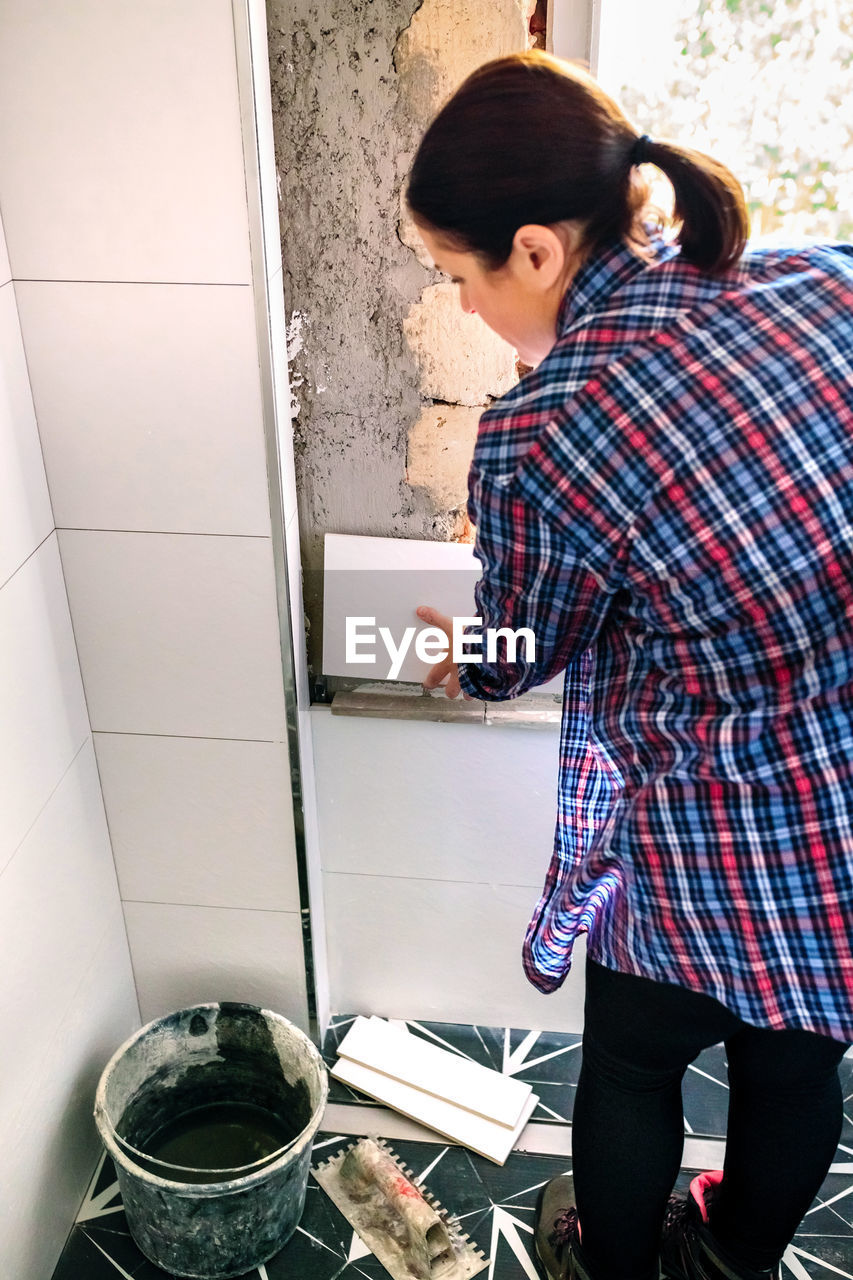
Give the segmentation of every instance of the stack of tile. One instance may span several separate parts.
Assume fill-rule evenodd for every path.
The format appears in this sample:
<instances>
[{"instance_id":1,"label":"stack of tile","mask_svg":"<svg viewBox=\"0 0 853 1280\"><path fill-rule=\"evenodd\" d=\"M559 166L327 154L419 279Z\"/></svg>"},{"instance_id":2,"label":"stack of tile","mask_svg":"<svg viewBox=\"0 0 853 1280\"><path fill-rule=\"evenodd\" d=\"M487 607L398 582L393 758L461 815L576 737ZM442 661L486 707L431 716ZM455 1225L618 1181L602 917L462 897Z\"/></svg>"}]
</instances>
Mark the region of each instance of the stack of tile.
<instances>
[{"instance_id":1,"label":"stack of tile","mask_svg":"<svg viewBox=\"0 0 853 1280\"><path fill-rule=\"evenodd\" d=\"M376 1017L358 1017L338 1048L339 1058L331 1073L337 1079L502 1166L539 1101L531 1086L412 1036L405 1028Z\"/></svg>"}]
</instances>

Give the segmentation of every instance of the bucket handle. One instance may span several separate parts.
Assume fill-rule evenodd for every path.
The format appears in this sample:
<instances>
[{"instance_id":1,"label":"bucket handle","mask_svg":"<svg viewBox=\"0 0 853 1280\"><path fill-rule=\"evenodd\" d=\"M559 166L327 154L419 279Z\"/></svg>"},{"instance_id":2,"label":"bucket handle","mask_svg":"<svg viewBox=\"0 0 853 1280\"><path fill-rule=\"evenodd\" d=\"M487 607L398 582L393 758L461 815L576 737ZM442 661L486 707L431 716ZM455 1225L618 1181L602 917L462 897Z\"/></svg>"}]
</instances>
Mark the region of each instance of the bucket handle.
<instances>
[{"instance_id":1,"label":"bucket handle","mask_svg":"<svg viewBox=\"0 0 853 1280\"><path fill-rule=\"evenodd\" d=\"M153 1164L165 1169L204 1174L221 1173L235 1174L239 1177L247 1176L273 1163L292 1148L302 1138L302 1133L277 1150L249 1164L228 1169L205 1169L184 1165L180 1165L165 1161L141 1151L131 1144L119 1134L105 1112L101 1110L100 1115L114 1140L125 1152L143 1164ZM234 1180L232 1175L228 1180ZM215 1182L223 1179L214 1179Z\"/></svg>"}]
</instances>

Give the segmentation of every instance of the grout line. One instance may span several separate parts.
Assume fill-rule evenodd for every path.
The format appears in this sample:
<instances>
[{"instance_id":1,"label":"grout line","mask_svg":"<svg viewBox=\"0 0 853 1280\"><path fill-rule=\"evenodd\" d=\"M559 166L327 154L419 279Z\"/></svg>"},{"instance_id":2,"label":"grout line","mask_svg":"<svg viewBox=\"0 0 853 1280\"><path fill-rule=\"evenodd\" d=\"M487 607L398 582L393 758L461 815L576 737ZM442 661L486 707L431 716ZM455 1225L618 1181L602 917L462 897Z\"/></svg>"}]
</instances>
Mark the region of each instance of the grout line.
<instances>
[{"instance_id":1,"label":"grout line","mask_svg":"<svg viewBox=\"0 0 853 1280\"><path fill-rule=\"evenodd\" d=\"M99 526L95 527L85 526L72 526L63 524L56 526L57 532L83 532L121 534L147 536L190 537L231 538L270 542L272 536L259 534L253 535L240 533L182 530L150 529L118 529Z\"/></svg>"},{"instance_id":2,"label":"grout line","mask_svg":"<svg viewBox=\"0 0 853 1280\"><path fill-rule=\"evenodd\" d=\"M29 562L49 540L56 532L56 528L52 528L45 536L33 549L9 576L0 585L0 591L10 584L17 575Z\"/></svg>"},{"instance_id":3,"label":"grout line","mask_svg":"<svg viewBox=\"0 0 853 1280\"><path fill-rule=\"evenodd\" d=\"M39 452L47 490L54 532L56 532L56 507L51 476L48 472L43 441L42 429L39 422L39 410L35 397L28 345L24 337L23 327L21 321L19 300L16 290L15 292L14 277L12 282L15 312L24 360L28 391L39 448Z\"/></svg>"},{"instance_id":4,"label":"grout line","mask_svg":"<svg viewBox=\"0 0 853 1280\"><path fill-rule=\"evenodd\" d=\"M150 281L69 279L21 277L12 275L12 282L67 284L73 285L82 284L170 286L187 287L227 287L252 288L251 282L231 282L183 281Z\"/></svg>"},{"instance_id":5,"label":"grout line","mask_svg":"<svg viewBox=\"0 0 853 1280\"><path fill-rule=\"evenodd\" d=\"M191 741L204 742L208 741L254 743L281 746L285 745L283 739L252 739L224 736L156 733L136 731L125 731L110 729L96 729L92 728L92 735L163 738L184 741Z\"/></svg>"},{"instance_id":6,"label":"grout line","mask_svg":"<svg viewBox=\"0 0 853 1280\"><path fill-rule=\"evenodd\" d=\"M0 869L1 878L11 866L15 858L52 801L56 793L63 783L68 773L74 766L80 754L91 740L91 733L87 733L82 743L74 752L73 756L49 794L36 815L4 865Z\"/></svg>"},{"instance_id":7,"label":"grout line","mask_svg":"<svg viewBox=\"0 0 853 1280\"><path fill-rule=\"evenodd\" d=\"M279 915L283 914L300 918L302 913L300 908L263 908L228 905L179 902L168 900L135 899L122 897L121 902L125 904L130 903L142 905L161 905L191 909L234 911L250 911L259 913Z\"/></svg>"},{"instance_id":8,"label":"grout line","mask_svg":"<svg viewBox=\"0 0 853 1280\"><path fill-rule=\"evenodd\" d=\"M501 888L515 888L541 892L541 884L510 882L491 880L486 882L436 877L428 877L421 875L395 875L389 872L374 872L338 871L323 867L323 875L347 876L361 878L391 879L408 882L446 884L455 886L460 885L469 885L478 887Z\"/></svg>"}]
</instances>

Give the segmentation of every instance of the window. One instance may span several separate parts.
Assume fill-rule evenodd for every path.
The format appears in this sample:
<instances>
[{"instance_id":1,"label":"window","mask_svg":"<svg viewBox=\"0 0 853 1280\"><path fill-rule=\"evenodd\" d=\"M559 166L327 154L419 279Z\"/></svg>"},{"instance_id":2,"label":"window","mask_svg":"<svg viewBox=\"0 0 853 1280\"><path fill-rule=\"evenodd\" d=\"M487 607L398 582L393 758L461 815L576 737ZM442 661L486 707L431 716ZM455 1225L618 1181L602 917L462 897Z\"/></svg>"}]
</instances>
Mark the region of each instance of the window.
<instances>
[{"instance_id":1,"label":"window","mask_svg":"<svg viewBox=\"0 0 853 1280\"><path fill-rule=\"evenodd\" d=\"M656 0L652 6L633 0L600 0L597 75L604 88L622 104L641 132L689 145L713 155L728 166L744 184L752 219L752 235L794 240L804 237L853 240L853 3L849 0Z\"/></svg>"}]
</instances>

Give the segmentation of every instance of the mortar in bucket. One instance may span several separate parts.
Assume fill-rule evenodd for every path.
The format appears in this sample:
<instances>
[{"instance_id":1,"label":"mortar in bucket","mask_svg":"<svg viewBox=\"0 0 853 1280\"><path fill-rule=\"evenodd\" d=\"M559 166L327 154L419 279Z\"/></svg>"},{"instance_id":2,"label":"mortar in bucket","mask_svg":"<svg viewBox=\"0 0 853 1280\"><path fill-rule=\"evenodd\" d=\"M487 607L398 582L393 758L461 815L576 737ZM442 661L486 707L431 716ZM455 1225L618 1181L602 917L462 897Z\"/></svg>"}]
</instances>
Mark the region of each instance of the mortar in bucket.
<instances>
[{"instance_id":1,"label":"mortar in bucket","mask_svg":"<svg viewBox=\"0 0 853 1280\"><path fill-rule=\"evenodd\" d=\"M303 1211L313 1139L323 1114L328 1090L327 1071L316 1048L300 1030L281 1015L246 1004L214 1003L181 1010L147 1024L119 1048L103 1071L96 1094L95 1119L104 1146L114 1162L130 1233L142 1253L155 1265L174 1275L202 1280L226 1280L258 1267L281 1249L295 1229Z\"/></svg>"}]
</instances>

